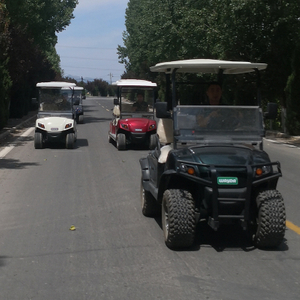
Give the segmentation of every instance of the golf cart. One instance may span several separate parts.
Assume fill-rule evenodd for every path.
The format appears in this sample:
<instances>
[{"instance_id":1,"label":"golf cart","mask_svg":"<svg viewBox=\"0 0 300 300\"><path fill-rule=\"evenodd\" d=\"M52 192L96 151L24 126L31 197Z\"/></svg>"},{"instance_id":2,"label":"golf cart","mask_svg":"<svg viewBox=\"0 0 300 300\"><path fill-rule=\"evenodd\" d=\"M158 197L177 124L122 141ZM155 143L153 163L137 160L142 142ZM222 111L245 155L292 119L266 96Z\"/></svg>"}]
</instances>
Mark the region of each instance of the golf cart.
<instances>
[{"instance_id":1,"label":"golf cart","mask_svg":"<svg viewBox=\"0 0 300 300\"><path fill-rule=\"evenodd\" d=\"M82 124L84 119L83 114L84 116L84 112L82 100L84 99L83 93L84 89L83 87L75 86L74 89L73 106L75 114L75 117L77 124Z\"/></svg>"},{"instance_id":2,"label":"golf cart","mask_svg":"<svg viewBox=\"0 0 300 300\"><path fill-rule=\"evenodd\" d=\"M140 144L147 145L150 149L154 149L156 145L156 122L154 119L154 110L153 108L155 96L154 92L157 84L149 81L133 79L123 79L113 83L113 85L117 86L117 94L118 98L114 100L113 118L110 124L108 135L109 142L115 141L118 150L125 150L128 144Z\"/></svg>"},{"instance_id":3,"label":"golf cart","mask_svg":"<svg viewBox=\"0 0 300 300\"><path fill-rule=\"evenodd\" d=\"M146 216L156 216L161 213L165 243L170 249L191 247L195 240L197 224L203 221L215 230L226 224L240 224L250 235L255 246L261 248L277 247L282 241L285 233L285 208L282 196L276 189L278 178L282 176L280 162L271 162L267 153L263 151L264 118L275 118L277 109L275 104L269 102L267 112L262 112L259 88L255 100L258 105L197 105L195 100L191 99L192 93L188 94L181 80L188 78L192 74L201 84L206 85L198 75L216 74L220 83L231 74L243 74L253 72L257 75L268 66L262 63L236 62L199 59L160 63L150 68L154 72L165 72L168 85L166 92L167 102L156 102L156 115L159 119L157 133L159 140L156 149L140 160L142 174L141 189L142 213ZM202 122L203 118L211 117L210 122ZM232 95L239 95L236 91ZM183 90L185 94L179 94Z\"/></svg>"},{"instance_id":4,"label":"golf cart","mask_svg":"<svg viewBox=\"0 0 300 300\"><path fill-rule=\"evenodd\" d=\"M63 142L68 149L74 148L74 144L76 140L77 136L76 123L74 119L73 100L74 90L75 84L66 82L41 82L36 85L39 90L39 94L38 94L40 106L37 117L35 129L34 145L36 149L41 149L46 142Z\"/></svg>"}]
</instances>

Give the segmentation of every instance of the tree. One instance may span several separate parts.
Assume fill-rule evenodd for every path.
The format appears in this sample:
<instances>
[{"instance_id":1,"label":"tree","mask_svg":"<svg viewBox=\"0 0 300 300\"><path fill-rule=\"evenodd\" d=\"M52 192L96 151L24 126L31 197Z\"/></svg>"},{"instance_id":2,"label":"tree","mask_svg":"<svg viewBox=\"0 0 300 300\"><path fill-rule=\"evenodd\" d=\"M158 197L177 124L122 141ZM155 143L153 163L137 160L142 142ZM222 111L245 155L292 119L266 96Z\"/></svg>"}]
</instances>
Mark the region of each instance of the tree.
<instances>
[{"instance_id":1,"label":"tree","mask_svg":"<svg viewBox=\"0 0 300 300\"><path fill-rule=\"evenodd\" d=\"M10 41L9 30L8 31L9 23L8 17L7 15L7 11L4 4L4 0L0 0L0 128L3 128L7 121L9 116L9 92L11 84L11 80L9 75L7 66L8 60L8 56L7 49L9 45Z\"/></svg>"},{"instance_id":2,"label":"tree","mask_svg":"<svg viewBox=\"0 0 300 300\"><path fill-rule=\"evenodd\" d=\"M35 97L35 85L37 81L52 80L60 73L60 60L55 48L57 41L56 33L60 32L68 26L73 17L73 11L79 1L75 0L54 0L50 1L36 0L6 0L6 5L10 22L9 29L11 40L8 50L9 61L8 66L9 73L14 82L11 91L11 116L20 117L27 113L29 106L31 97Z\"/></svg>"},{"instance_id":3,"label":"tree","mask_svg":"<svg viewBox=\"0 0 300 300\"><path fill-rule=\"evenodd\" d=\"M123 34L124 47L119 46L118 51L120 62L125 64L126 70L131 76L152 79L154 75L149 72L149 67L159 62L171 60L199 58L208 58L264 62L268 64L267 70L261 74L264 83L263 92L265 101L279 102L282 106L286 107L286 96L284 91L288 78L292 71L291 62L296 47L299 43L300 35L299 27L300 5L299 0L202 0L129 0L125 16L126 30ZM157 77L158 84L164 83ZM155 11L151 8L155 7Z\"/></svg>"}]
</instances>

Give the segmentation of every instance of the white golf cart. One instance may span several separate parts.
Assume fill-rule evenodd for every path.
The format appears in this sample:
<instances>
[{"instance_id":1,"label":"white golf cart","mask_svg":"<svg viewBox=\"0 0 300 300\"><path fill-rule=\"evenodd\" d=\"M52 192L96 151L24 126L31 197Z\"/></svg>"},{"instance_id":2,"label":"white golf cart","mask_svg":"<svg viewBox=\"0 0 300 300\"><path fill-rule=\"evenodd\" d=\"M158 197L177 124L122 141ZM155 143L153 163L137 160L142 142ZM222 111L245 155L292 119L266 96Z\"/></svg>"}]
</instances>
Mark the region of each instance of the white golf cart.
<instances>
[{"instance_id":1,"label":"white golf cart","mask_svg":"<svg viewBox=\"0 0 300 300\"><path fill-rule=\"evenodd\" d=\"M75 114L75 117L77 124L82 124L84 119L83 118L84 112L82 100L84 99L83 93L84 89L83 87L76 86L74 89L73 106Z\"/></svg>"},{"instance_id":2,"label":"white golf cart","mask_svg":"<svg viewBox=\"0 0 300 300\"><path fill-rule=\"evenodd\" d=\"M75 84L66 82L54 82L39 82L36 86L39 90L38 96L40 105L37 117L35 129L34 143L35 149L41 149L46 142L65 142L66 148L70 149L74 148L74 144L76 140L77 136L76 123L74 119L74 114L73 101Z\"/></svg>"}]
</instances>

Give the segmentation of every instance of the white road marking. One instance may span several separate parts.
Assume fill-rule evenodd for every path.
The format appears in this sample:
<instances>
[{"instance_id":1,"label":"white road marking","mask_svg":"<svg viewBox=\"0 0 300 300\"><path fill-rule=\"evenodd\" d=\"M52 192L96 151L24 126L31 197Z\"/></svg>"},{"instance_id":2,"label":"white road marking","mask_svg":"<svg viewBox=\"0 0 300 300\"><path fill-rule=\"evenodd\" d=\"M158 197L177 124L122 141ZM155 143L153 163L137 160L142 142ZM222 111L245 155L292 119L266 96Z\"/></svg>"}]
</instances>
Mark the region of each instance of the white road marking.
<instances>
[{"instance_id":1,"label":"white road marking","mask_svg":"<svg viewBox=\"0 0 300 300\"><path fill-rule=\"evenodd\" d=\"M0 152L0 159L2 159L16 146L14 145L10 145L6 147L1 151ZM21 139L21 138L29 136L35 128L36 127L32 127L28 129L18 137L14 143Z\"/></svg>"}]
</instances>

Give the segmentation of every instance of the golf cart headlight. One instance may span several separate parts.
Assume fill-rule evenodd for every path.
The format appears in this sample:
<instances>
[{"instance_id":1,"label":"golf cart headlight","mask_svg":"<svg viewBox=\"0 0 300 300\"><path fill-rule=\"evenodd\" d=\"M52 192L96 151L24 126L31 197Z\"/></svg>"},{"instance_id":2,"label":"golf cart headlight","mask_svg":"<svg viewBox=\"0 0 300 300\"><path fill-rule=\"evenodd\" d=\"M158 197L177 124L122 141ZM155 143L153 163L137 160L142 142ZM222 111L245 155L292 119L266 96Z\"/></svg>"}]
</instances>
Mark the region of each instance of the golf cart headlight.
<instances>
[{"instance_id":1,"label":"golf cart headlight","mask_svg":"<svg viewBox=\"0 0 300 300\"><path fill-rule=\"evenodd\" d=\"M153 124L149 126L149 130L155 129L155 124Z\"/></svg>"},{"instance_id":2,"label":"golf cart headlight","mask_svg":"<svg viewBox=\"0 0 300 300\"><path fill-rule=\"evenodd\" d=\"M122 128L127 129L128 131L129 128L127 124L121 124Z\"/></svg>"},{"instance_id":3,"label":"golf cart headlight","mask_svg":"<svg viewBox=\"0 0 300 300\"><path fill-rule=\"evenodd\" d=\"M65 129L67 129L72 127L72 123L69 123L65 125Z\"/></svg>"},{"instance_id":4,"label":"golf cart headlight","mask_svg":"<svg viewBox=\"0 0 300 300\"><path fill-rule=\"evenodd\" d=\"M45 128L44 124L40 123L38 123L38 127L45 129Z\"/></svg>"},{"instance_id":5,"label":"golf cart headlight","mask_svg":"<svg viewBox=\"0 0 300 300\"><path fill-rule=\"evenodd\" d=\"M260 176L265 175L271 172L271 166L262 166L264 167L260 167L256 168L255 173L256 176Z\"/></svg>"},{"instance_id":6,"label":"golf cart headlight","mask_svg":"<svg viewBox=\"0 0 300 300\"><path fill-rule=\"evenodd\" d=\"M190 175L195 175L195 169L193 167L185 165L186 164L181 164L180 167L181 170L186 173Z\"/></svg>"}]
</instances>

